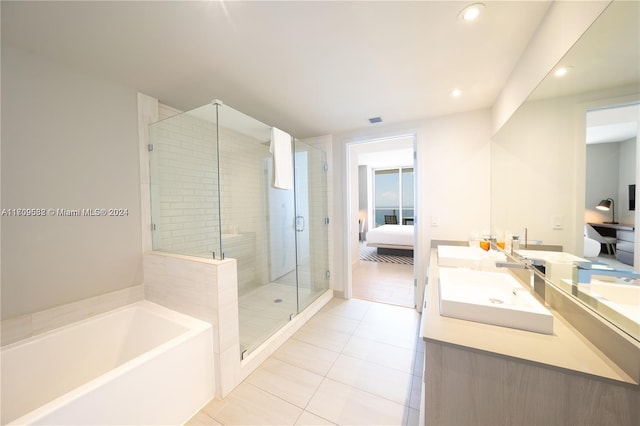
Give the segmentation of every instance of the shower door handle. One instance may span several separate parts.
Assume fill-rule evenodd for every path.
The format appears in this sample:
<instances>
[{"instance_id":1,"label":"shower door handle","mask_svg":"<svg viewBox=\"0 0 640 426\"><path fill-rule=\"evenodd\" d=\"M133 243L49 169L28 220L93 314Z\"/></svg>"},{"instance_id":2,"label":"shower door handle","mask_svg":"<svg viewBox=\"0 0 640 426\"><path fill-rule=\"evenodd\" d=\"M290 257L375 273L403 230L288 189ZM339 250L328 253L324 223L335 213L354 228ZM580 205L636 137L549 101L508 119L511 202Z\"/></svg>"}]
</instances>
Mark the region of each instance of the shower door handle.
<instances>
[{"instance_id":1,"label":"shower door handle","mask_svg":"<svg viewBox=\"0 0 640 426\"><path fill-rule=\"evenodd\" d=\"M296 216L295 221L295 228L297 232L300 232L304 231L304 225L305 225L303 216Z\"/></svg>"}]
</instances>

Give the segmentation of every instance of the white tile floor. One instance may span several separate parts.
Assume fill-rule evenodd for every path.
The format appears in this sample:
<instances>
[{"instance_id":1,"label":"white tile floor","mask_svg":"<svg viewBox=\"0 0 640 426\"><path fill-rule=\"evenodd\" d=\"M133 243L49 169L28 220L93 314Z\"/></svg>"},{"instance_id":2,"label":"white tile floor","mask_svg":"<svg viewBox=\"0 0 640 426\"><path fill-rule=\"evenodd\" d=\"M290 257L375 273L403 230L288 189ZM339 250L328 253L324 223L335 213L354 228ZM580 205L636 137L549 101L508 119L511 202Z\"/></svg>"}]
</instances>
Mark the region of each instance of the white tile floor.
<instances>
[{"instance_id":1,"label":"white tile floor","mask_svg":"<svg viewBox=\"0 0 640 426\"><path fill-rule=\"evenodd\" d=\"M414 309L355 299L346 300L334 298L303 327L230 394L222 400L214 400L187 423L193 425L384 425L418 425L423 364L423 346L418 334L420 316Z\"/></svg>"}]
</instances>

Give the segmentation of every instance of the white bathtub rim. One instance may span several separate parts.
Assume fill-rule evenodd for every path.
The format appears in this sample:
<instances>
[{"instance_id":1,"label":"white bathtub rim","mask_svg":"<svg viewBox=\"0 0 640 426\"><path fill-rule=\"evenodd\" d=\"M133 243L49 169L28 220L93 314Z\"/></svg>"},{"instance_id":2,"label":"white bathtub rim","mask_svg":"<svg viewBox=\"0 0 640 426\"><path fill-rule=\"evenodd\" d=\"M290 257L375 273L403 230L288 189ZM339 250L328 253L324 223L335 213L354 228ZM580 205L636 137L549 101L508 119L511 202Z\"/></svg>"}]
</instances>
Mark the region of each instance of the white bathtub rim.
<instances>
[{"instance_id":1,"label":"white bathtub rim","mask_svg":"<svg viewBox=\"0 0 640 426\"><path fill-rule=\"evenodd\" d=\"M29 344L33 341L46 336L54 335L68 329L81 326L82 324L115 314L120 311L135 307L142 307L167 316L184 326L189 327L187 331L161 344L146 352L135 357L87 382L25 414L6 423L6 426L30 424L51 413L53 408L69 403L79 398L91 390L95 389L117 377L154 358L159 354L179 344L194 338L207 330L212 333L212 325L201 320L185 315L148 301L144 300L117 308L113 310L67 325L52 330L6 346L2 348L3 352L15 346Z\"/></svg>"},{"instance_id":2,"label":"white bathtub rim","mask_svg":"<svg viewBox=\"0 0 640 426\"><path fill-rule=\"evenodd\" d=\"M71 323L42 332L3 346L0 349L0 353L7 351L13 348L34 342L46 337L52 336L70 329L83 326L83 324L97 320L116 314L121 311L137 307L142 307L160 315L164 316L186 328L193 329L200 327L204 329L208 327L209 323L193 317L183 314L147 300L141 300L136 302L131 303L103 312L98 313Z\"/></svg>"}]
</instances>

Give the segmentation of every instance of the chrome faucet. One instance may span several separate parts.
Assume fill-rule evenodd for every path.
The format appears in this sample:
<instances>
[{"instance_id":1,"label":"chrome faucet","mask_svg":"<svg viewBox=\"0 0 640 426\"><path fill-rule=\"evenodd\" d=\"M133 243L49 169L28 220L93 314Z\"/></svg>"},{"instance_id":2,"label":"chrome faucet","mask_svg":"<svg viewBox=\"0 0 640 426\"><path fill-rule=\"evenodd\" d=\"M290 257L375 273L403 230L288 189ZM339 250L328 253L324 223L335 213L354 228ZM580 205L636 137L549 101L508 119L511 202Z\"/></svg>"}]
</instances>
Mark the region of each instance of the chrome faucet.
<instances>
[{"instance_id":1,"label":"chrome faucet","mask_svg":"<svg viewBox=\"0 0 640 426\"><path fill-rule=\"evenodd\" d=\"M636 279L640 278L640 274L632 270L628 270L608 268L593 268L594 265L605 265L601 263L591 262L576 262L573 272L573 283L591 284L591 277L600 275L611 276L622 278L629 278Z\"/></svg>"},{"instance_id":2,"label":"chrome faucet","mask_svg":"<svg viewBox=\"0 0 640 426\"><path fill-rule=\"evenodd\" d=\"M506 262L499 261L495 262L495 266L501 268L507 268L512 269L511 273L517 277L521 281L533 289L535 276L532 266L531 260L523 258L519 258L512 262Z\"/></svg>"}]
</instances>

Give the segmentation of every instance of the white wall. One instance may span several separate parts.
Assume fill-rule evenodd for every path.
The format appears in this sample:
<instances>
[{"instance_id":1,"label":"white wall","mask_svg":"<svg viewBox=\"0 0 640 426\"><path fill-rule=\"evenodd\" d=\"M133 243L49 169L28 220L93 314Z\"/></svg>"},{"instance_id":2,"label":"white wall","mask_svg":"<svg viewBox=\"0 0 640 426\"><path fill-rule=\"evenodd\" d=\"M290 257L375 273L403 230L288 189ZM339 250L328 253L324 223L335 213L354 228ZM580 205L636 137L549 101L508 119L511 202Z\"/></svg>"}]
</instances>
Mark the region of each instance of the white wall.
<instances>
[{"instance_id":1,"label":"white wall","mask_svg":"<svg viewBox=\"0 0 640 426\"><path fill-rule=\"evenodd\" d=\"M622 224L635 224L635 212L629 210L629 202L628 185L636 183L636 137L622 142L594 144L587 145L585 221L590 222L598 222L611 221L613 214L609 211L601 211L594 208L602 199L613 198L615 205L615 220Z\"/></svg>"},{"instance_id":2,"label":"white wall","mask_svg":"<svg viewBox=\"0 0 640 426\"><path fill-rule=\"evenodd\" d=\"M339 292L345 291L350 269L349 247L357 240L358 223L357 218L358 203L357 164L352 157L350 167L353 178L349 181L347 173L347 143L411 134L415 134L417 139L416 148L417 197L416 216L417 233L415 254L416 274L419 283L423 283L426 272L430 243L432 239L466 240L472 230L490 226L490 144L491 118L489 110L482 110L390 126L372 127L334 136L333 157L334 161L335 225L339 235L351 236L345 239L337 238L334 246L336 279L334 289ZM437 226L431 226L431 218L437 219Z\"/></svg>"},{"instance_id":3,"label":"white wall","mask_svg":"<svg viewBox=\"0 0 640 426\"><path fill-rule=\"evenodd\" d=\"M419 177L418 205L421 212L419 216L423 231L422 238L429 239L442 239L467 240L472 231L490 228L490 168L491 160L490 139L491 127L489 110L488 109L436 118L426 121L423 128L424 136L419 137L417 165ZM433 221L438 223L434 227Z\"/></svg>"},{"instance_id":4,"label":"white wall","mask_svg":"<svg viewBox=\"0 0 640 426\"><path fill-rule=\"evenodd\" d=\"M141 284L142 280L142 259L136 91L55 64L21 51L2 45L2 208L74 209L127 208L127 215L122 217L2 217L2 319L33 312Z\"/></svg>"},{"instance_id":5,"label":"white wall","mask_svg":"<svg viewBox=\"0 0 640 426\"><path fill-rule=\"evenodd\" d=\"M594 207L602 200L611 197L614 199L616 210L616 220L620 221L620 214L622 203L618 195L620 162L620 143L602 143L586 145L586 185L585 208L585 222L598 222L611 221L612 215L610 211L604 211L598 210Z\"/></svg>"}]
</instances>

